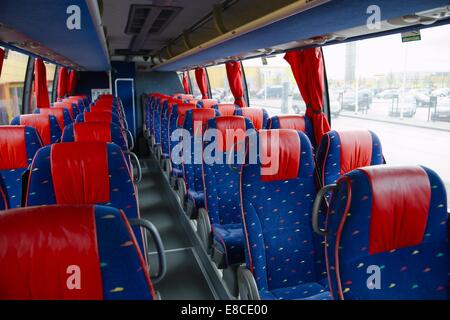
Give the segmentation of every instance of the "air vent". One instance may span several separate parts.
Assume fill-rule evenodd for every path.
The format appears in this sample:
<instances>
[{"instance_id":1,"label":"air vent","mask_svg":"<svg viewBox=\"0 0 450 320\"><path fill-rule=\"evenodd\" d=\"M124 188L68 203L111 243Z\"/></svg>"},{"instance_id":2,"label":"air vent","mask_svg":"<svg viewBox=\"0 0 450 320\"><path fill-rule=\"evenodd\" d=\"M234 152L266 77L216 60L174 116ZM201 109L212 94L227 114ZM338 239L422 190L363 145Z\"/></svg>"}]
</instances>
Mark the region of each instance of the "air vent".
<instances>
[{"instance_id":1,"label":"air vent","mask_svg":"<svg viewBox=\"0 0 450 320\"><path fill-rule=\"evenodd\" d=\"M138 35L143 31L149 34L157 34L163 31L171 21L172 21L182 8L178 7L166 6L144 5L131 5L127 25L125 31L126 34L133 35ZM144 26L146 30L143 30Z\"/></svg>"}]
</instances>

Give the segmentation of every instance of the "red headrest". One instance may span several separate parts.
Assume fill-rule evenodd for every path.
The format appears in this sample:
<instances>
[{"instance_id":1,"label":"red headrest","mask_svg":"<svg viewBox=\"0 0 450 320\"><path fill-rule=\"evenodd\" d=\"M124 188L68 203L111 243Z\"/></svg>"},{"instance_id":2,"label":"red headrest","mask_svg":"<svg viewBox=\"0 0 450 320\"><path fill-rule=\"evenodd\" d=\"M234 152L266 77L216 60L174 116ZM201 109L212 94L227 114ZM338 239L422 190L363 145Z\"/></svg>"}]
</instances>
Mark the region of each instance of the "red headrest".
<instances>
[{"instance_id":1,"label":"red headrest","mask_svg":"<svg viewBox=\"0 0 450 320\"><path fill-rule=\"evenodd\" d=\"M190 94L173 94L172 97L177 99L181 99L186 100L195 98L194 97L194 96Z\"/></svg>"},{"instance_id":2,"label":"red headrest","mask_svg":"<svg viewBox=\"0 0 450 320\"><path fill-rule=\"evenodd\" d=\"M109 202L110 198L110 190L108 168L107 143L99 142L77 142L73 143L67 143L55 144L51 146L51 172L56 199L57 204L92 204Z\"/></svg>"},{"instance_id":3,"label":"red headrest","mask_svg":"<svg viewBox=\"0 0 450 320\"><path fill-rule=\"evenodd\" d=\"M99 100L112 101L114 98L115 97L111 94L103 94L99 95L97 99Z\"/></svg>"},{"instance_id":4,"label":"red headrest","mask_svg":"<svg viewBox=\"0 0 450 320\"><path fill-rule=\"evenodd\" d=\"M103 298L102 280L101 275L94 217L94 208L90 206L42 206L9 210L0 215L0 267L2 271L0 275L0 299L20 299L65 300L84 299L98 300ZM80 272L81 288L72 291L68 285L74 266Z\"/></svg>"},{"instance_id":5,"label":"red headrest","mask_svg":"<svg viewBox=\"0 0 450 320\"><path fill-rule=\"evenodd\" d=\"M264 114L262 109L256 108L241 108L240 110L243 116L251 120L256 130L261 130L263 126L264 119L263 118Z\"/></svg>"},{"instance_id":6,"label":"red headrest","mask_svg":"<svg viewBox=\"0 0 450 320\"><path fill-rule=\"evenodd\" d=\"M219 111L221 116L230 116L234 115L235 109L236 111L236 106L233 104L218 104L217 106L217 110Z\"/></svg>"},{"instance_id":7,"label":"red headrest","mask_svg":"<svg viewBox=\"0 0 450 320\"><path fill-rule=\"evenodd\" d=\"M59 102L55 102L53 105L53 107L61 107L66 108L68 109L70 114L72 118L74 118L75 112L74 108L72 104L72 102L66 101L61 101Z\"/></svg>"},{"instance_id":8,"label":"red headrest","mask_svg":"<svg viewBox=\"0 0 450 320\"><path fill-rule=\"evenodd\" d=\"M404 247L417 245L422 242L427 223L431 197L431 188L429 178L424 169L418 166L410 167L395 167L380 165L378 166L372 166L359 169L367 175L372 188L372 208L370 220L369 251L370 254L385 252Z\"/></svg>"},{"instance_id":9,"label":"red headrest","mask_svg":"<svg viewBox=\"0 0 450 320\"><path fill-rule=\"evenodd\" d=\"M215 110L213 109L192 109L192 113L194 133L196 135L202 135L202 134L206 128L208 120L214 118L215 116Z\"/></svg>"},{"instance_id":10,"label":"red headrest","mask_svg":"<svg viewBox=\"0 0 450 320\"><path fill-rule=\"evenodd\" d=\"M307 131L306 130L306 125L304 116L296 115L279 115L281 116L277 116L279 121L280 127L282 129L290 129L297 130L303 132Z\"/></svg>"},{"instance_id":11,"label":"red headrest","mask_svg":"<svg viewBox=\"0 0 450 320\"><path fill-rule=\"evenodd\" d=\"M91 141L106 142L111 142L111 124L107 122L86 122L82 123L73 123L74 142L87 142Z\"/></svg>"},{"instance_id":12,"label":"red headrest","mask_svg":"<svg viewBox=\"0 0 450 320\"><path fill-rule=\"evenodd\" d=\"M368 130L347 130L343 131L338 131L340 142L340 163L341 167L340 172L341 175L351 171L357 168L368 166L371 164L372 154L372 136Z\"/></svg>"},{"instance_id":13,"label":"red headrest","mask_svg":"<svg viewBox=\"0 0 450 320\"><path fill-rule=\"evenodd\" d=\"M112 121L112 112L110 111L105 111L93 110L90 112L85 112L84 115L84 121L87 122L104 122L111 123Z\"/></svg>"},{"instance_id":14,"label":"red headrest","mask_svg":"<svg viewBox=\"0 0 450 320\"><path fill-rule=\"evenodd\" d=\"M51 138L50 119L49 115L43 114L29 114L25 115L20 115L20 124L23 125L32 127L36 129L40 136L42 140L44 145L48 145L51 144Z\"/></svg>"},{"instance_id":15,"label":"red headrest","mask_svg":"<svg viewBox=\"0 0 450 320\"><path fill-rule=\"evenodd\" d=\"M211 108L215 105L219 104L218 103L216 99L203 99L201 100L203 104L203 108Z\"/></svg>"},{"instance_id":16,"label":"red headrest","mask_svg":"<svg viewBox=\"0 0 450 320\"><path fill-rule=\"evenodd\" d=\"M273 129L271 130L263 130L259 131L259 141L261 169L261 180L267 182L271 181L286 180L297 178L299 173L301 149L301 143L297 131L288 129Z\"/></svg>"},{"instance_id":17,"label":"red headrest","mask_svg":"<svg viewBox=\"0 0 450 320\"><path fill-rule=\"evenodd\" d=\"M216 128L219 132L222 139L219 138L217 145L217 149L222 152L229 151L234 147L235 150L240 150L242 147L246 137L246 125L245 118L241 116L220 116L216 118L215 122L216 124Z\"/></svg>"},{"instance_id":18,"label":"red headrest","mask_svg":"<svg viewBox=\"0 0 450 320\"><path fill-rule=\"evenodd\" d=\"M64 130L65 123L64 114L64 110L68 110L67 109L60 107L55 107L51 108L39 108L39 110L40 114L45 115L51 115L55 116L62 132L63 128Z\"/></svg>"},{"instance_id":19,"label":"red headrest","mask_svg":"<svg viewBox=\"0 0 450 320\"><path fill-rule=\"evenodd\" d=\"M112 102L105 100L97 100L93 106L90 108L94 108L98 110L112 110Z\"/></svg>"},{"instance_id":20,"label":"red headrest","mask_svg":"<svg viewBox=\"0 0 450 320\"><path fill-rule=\"evenodd\" d=\"M188 110L191 110L196 109L196 105L191 103L184 103L178 105L178 119L177 123L179 127L183 126L185 116Z\"/></svg>"},{"instance_id":21,"label":"red headrest","mask_svg":"<svg viewBox=\"0 0 450 320\"><path fill-rule=\"evenodd\" d=\"M0 126L0 170L8 170L22 168L26 168L28 165L28 159L26 147L25 128L24 126Z\"/></svg>"}]
</instances>

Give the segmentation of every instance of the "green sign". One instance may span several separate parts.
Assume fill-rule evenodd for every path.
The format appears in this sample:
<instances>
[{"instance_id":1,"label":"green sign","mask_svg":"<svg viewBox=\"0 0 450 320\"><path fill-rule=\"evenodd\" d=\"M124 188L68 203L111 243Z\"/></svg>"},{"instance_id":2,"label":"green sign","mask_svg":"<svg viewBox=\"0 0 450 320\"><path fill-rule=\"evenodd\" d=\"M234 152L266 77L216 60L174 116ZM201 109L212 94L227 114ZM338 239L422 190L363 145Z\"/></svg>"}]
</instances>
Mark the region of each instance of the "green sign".
<instances>
[{"instance_id":1,"label":"green sign","mask_svg":"<svg viewBox=\"0 0 450 320\"><path fill-rule=\"evenodd\" d=\"M419 30L417 31L415 31L405 32L401 34L403 43L407 42L420 41L421 39L421 34Z\"/></svg>"}]
</instances>

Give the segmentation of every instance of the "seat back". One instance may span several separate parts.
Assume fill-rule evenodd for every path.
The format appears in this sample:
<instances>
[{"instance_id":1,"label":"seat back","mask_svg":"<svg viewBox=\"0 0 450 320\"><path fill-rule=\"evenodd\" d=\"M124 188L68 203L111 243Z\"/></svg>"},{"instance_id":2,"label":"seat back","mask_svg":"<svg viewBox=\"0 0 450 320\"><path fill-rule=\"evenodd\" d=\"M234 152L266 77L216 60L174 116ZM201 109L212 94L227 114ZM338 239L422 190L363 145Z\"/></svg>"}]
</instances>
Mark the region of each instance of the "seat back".
<instances>
[{"instance_id":1,"label":"seat back","mask_svg":"<svg viewBox=\"0 0 450 320\"><path fill-rule=\"evenodd\" d=\"M2 271L0 275L0 299L41 300L87 300L154 299L154 291L147 271L147 267L127 219L119 209L102 206L44 206L9 210L0 215L0 267Z\"/></svg>"},{"instance_id":2,"label":"seat back","mask_svg":"<svg viewBox=\"0 0 450 320\"><path fill-rule=\"evenodd\" d=\"M112 142L118 145L124 152L128 150L128 146L122 131L120 127L115 124L111 123L103 122L80 122L69 125L65 129L62 138L62 142Z\"/></svg>"},{"instance_id":3,"label":"seat back","mask_svg":"<svg viewBox=\"0 0 450 320\"><path fill-rule=\"evenodd\" d=\"M77 107L80 112L81 113L85 111L85 108L83 100L81 97L68 97L63 100L63 101L67 101L76 104Z\"/></svg>"},{"instance_id":4,"label":"seat back","mask_svg":"<svg viewBox=\"0 0 450 320\"><path fill-rule=\"evenodd\" d=\"M3 191L3 196L6 201L6 208L16 208L21 206L22 192L22 175L27 169L38 149L42 147L41 139L35 129L31 127L21 126L0 126L0 187Z\"/></svg>"},{"instance_id":5,"label":"seat back","mask_svg":"<svg viewBox=\"0 0 450 320\"><path fill-rule=\"evenodd\" d=\"M445 188L441 179L430 169L419 166L399 166L377 165L358 169L344 175L337 182L337 188L333 194L327 219L326 249L330 288L334 299L418 299L449 299L450 262L448 237L449 229Z\"/></svg>"},{"instance_id":6,"label":"seat back","mask_svg":"<svg viewBox=\"0 0 450 320\"><path fill-rule=\"evenodd\" d=\"M85 112L77 116L76 121L77 122L102 122L113 123L121 127L125 127L124 126L118 115L110 111L94 111L90 112Z\"/></svg>"},{"instance_id":7,"label":"seat back","mask_svg":"<svg viewBox=\"0 0 450 320\"><path fill-rule=\"evenodd\" d=\"M67 143L56 144L40 149L33 160L27 191L26 206L57 204L97 204L106 205L123 210L128 218L140 218L137 202L137 196L132 177L122 150L116 144L100 142L71 142ZM133 228L139 243L143 243L140 228Z\"/></svg>"},{"instance_id":8,"label":"seat back","mask_svg":"<svg viewBox=\"0 0 450 320\"><path fill-rule=\"evenodd\" d=\"M0 211L8 209L8 204L6 196L6 193L4 191L2 186L0 186Z\"/></svg>"},{"instance_id":9,"label":"seat back","mask_svg":"<svg viewBox=\"0 0 450 320\"><path fill-rule=\"evenodd\" d=\"M198 101L198 104L203 108L212 108L214 106L218 104L218 101L215 99L202 99Z\"/></svg>"},{"instance_id":10,"label":"seat back","mask_svg":"<svg viewBox=\"0 0 450 320\"><path fill-rule=\"evenodd\" d=\"M300 131L306 134L306 135L310 140L312 146L316 146L315 141L313 128L312 123L309 117L305 116L295 115L280 115L269 118L268 129L291 129Z\"/></svg>"},{"instance_id":11,"label":"seat back","mask_svg":"<svg viewBox=\"0 0 450 320\"><path fill-rule=\"evenodd\" d=\"M217 104L212 107L217 110L218 110L222 117L223 116L230 116L234 115L235 112L238 107L236 105L232 104L224 104L220 103L222 104Z\"/></svg>"},{"instance_id":12,"label":"seat back","mask_svg":"<svg viewBox=\"0 0 450 320\"><path fill-rule=\"evenodd\" d=\"M183 141L183 150L190 150L190 157L184 158L182 163L183 169L183 174L189 197L197 208L203 206L203 194L204 188L202 174L202 157L203 135L207 127L208 120L209 120L220 114L216 110L211 108L206 109L204 108L199 109L193 108L189 109L185 108L180 113L179 118L180 120L181 114L185 113L183 124L183 128L189 133L189 138ZM201 193L202 194L197 197L197 193Z\"/></svg>"},{"instance_id":13,"label":"seat back","mask_svg":"<svg viewBox=\"0 0 450 320\"><path fill-rule=\"evenodd\" d=\"M39 114L50 115L55 116L59 125L61 132L62 132L65 126L73 122L70 113L68 109L64 107L53 107L51 108L36 108L35 112L33 113Z\"/></svg>"},{"instance_id":14,"label":"seat back","mask_svg":"<svg viewBox=\"0 0 450 320\"><path fill-rule=\"evenodd\" d=\"M36 129L40 136L44 145L48 145L59 141L61 137L61 129L59 124L55 116L51 115L41 114L27 114L25 115L19 115L12 119L11 125L22 125L32 127Z\"/></svg>"},{"instance_id":15,"label":"seat back","mask_svg":"<svg viewBox=\"0 0 450 320\"><path fill-rule=\"evenodd\" d=\"M72 102L68 101L57 101L59 102L55 102L52 107L63 107L69 110L72 119L76 119L76 118L81 112L78 108L76 104Z\"/></svg>"},{"instance_id":16,"label":"seat back","mask_svg":"<svg viewBox=\"0 0 450 320\"><path fill-rule=\"evenodd\" d=\"M251 120L255 129L257 130L266 129L267 127L269 118L268 114L266 110L262 108L257 108L249 107L247 108L237 108L235 111L235 115L243 116Z\"/></svg>"},{"instance_id":17,"label":"seat back","mask_svg":"<svg viewBox=\"0 0 450 320\"><path fill-rule=\"evenodd\" d=\"M251 121L241 116L219 116L208 121L208 130L216 130L221 137L217 143L217 148L210 153L205 151L203 165L203 176L205 187L205 208L207 208L211 224L214 225L242 223L239 187L241 168L245 160L245 145L247 132L254 129ZM215 141L205 136L204 150Z\"/></svg>"},{"instance_id":18,"label":"seat back","mask_svg":"<svg viewBox=\"0 0 450 320\"><path fill-rule=\"evenodd\" d=\"M172 110L174 105L182 104L182 100L170 98L163 100L163 105L161 111L161 146L164 158L168 158L170 154L170 149L169 151L170 146L169 141L170 138L169 133L169 121Z\"/></svg>"},{"instance_id":19,"label":"seat back","mask_svg":"<svg viewBox=\"0 0 450 320\"><path fill-rule=\"evenodd\" d=\"M298 131L286 129L262 130L257 133L257 139L258 155L256 161L249 159L249 163L243 166L241 182L242 210L244 225L244 232L246 237L247 265L254 275L258 288L262 292L314 282L318 282L326 277L324 268L323 249L320 245L320 240L313 232L311 222L311 211L316 192L316 188L314 176L314 164L311 144L306 135ZM255 147L250 144L249 155Z\"/></svg>"},{"instance_id":20,"label":"seat back","mask_svg":"<svg viewBox=\"0 0 450 320\"><path fill-rule=\"evenodd\" d=\"M382 151L382 147L378 137L370 130L347 130L331 131L325 134L322 138L319 146L317 152L316 162L319 175L322 185L328 185L336 182L339 177L346 173L358 168L373 165L383 164L384 162Z\"/></svg>"},{"instance_id":21,"label":"seat back","mask_svg":"<svg viewBox=\"0 0 450 320\"><path fill-rule=\"evenodd\" d=\"M186 94L176 93L172 95L172 98L176 99L187 100L194 99L194 96L191 94Z\"/></svg>"}]
</instances>

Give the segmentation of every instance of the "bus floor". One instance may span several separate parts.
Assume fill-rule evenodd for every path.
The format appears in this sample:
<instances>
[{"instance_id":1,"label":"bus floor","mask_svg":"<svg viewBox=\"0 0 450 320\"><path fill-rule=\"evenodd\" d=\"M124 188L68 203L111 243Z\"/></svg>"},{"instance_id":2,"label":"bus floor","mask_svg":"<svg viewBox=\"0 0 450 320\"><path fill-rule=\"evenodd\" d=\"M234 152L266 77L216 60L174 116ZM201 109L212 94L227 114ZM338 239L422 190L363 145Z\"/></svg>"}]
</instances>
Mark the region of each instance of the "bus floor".
<instances>
[{"instance_id":1,"label":"bus floor","mask_svg":"<svg viewBox=\"0 0 450 320\"><path fill-rule=\"evenodd\" d=\"M162 300L198 300L225 299L229 297L219 276L208 259L206 252L200 247L200 243L170 186L159 167L154 157L150 154L150 158L140 159L143 172L142 180L137 186L141 218L147 219L155 225L161 236L165 250L167 262L167 272L164 278L158 283L154 284L155 289L160 293ZM157 256L152 242L149 237L150 266L151 274L155 273L158 267Z\"/></svg>"}]
</instances>

